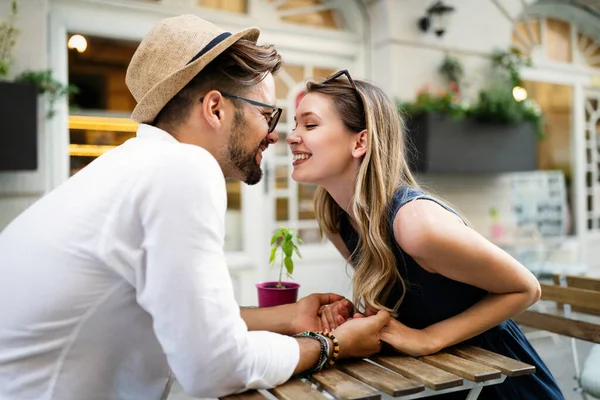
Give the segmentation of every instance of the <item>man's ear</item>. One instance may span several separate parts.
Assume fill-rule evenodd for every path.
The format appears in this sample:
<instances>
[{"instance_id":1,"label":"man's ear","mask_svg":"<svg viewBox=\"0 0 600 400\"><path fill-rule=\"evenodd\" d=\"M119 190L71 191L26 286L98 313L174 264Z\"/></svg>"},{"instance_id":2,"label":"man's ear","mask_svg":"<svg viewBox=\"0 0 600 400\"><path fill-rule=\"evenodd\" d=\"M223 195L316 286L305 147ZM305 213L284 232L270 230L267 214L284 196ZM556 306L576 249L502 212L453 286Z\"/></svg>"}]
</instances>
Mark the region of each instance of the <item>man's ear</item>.
<instances>
[{"instance_id":1,"label":"man's ear","mask_svg":"<svg viewBox=\"0 0 600 400\"><path fill-rule=\"evenodd\" d=\"M202 116L210 126L216 129L220 127L225 119L225 115L226 111L224 105L224 99L222 95L218 90L212 90L206 93L201 104L200 111Z\"/></svg>"},{"instance_id":2,"label":"man's ear","mask_svg":"<svg viewBox=\"0 0 600 400\"><path fill-rule=\"evenodd\" d=\"M352 156L355 158L362 158L365 154L367 150L368 146L368 134L366 129L355 135L355 139L354 144L352 151Z\"/></svg>"}]
</instances>

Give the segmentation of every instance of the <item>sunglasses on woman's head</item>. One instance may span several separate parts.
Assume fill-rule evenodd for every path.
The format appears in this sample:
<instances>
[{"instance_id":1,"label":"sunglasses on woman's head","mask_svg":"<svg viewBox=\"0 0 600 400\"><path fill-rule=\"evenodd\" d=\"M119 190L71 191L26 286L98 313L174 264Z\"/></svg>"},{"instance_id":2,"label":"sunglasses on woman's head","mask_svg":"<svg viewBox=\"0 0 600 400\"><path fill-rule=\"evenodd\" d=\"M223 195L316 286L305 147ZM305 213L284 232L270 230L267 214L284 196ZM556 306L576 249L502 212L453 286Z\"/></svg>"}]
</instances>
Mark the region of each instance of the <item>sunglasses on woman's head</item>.
<instances>
[{"instance_id":1,"label":"sunglasses on woman's head","mask_svg":"<svg viewBox=\"0 0 600 400\"><path fill-rule=\"evenodd\" d=\"M333 82L337 79L342 76L345 76L350 84L352 88L353 88L360 103L363 104L363 102L359 92L354 81L348 71L348 70L344 69L339 71L328 77L323 81L321 83L322 85L327 84Z\"/></svg>"},{"instance_id":2,"label":"sunglasses on woman's head","mask_svg":"<svg viewBox=\"0 0 600 400\"><path fill-rule=\"evenodd\" d=\"M341 70L328 77L323 81L322 80L321 84L326 84L331 82L335 80L341 76L344 75L346 76L352 88L356 90L356 86L353 79L352 78L349 73L348 70Z\"/></svg>"}]
</instances>

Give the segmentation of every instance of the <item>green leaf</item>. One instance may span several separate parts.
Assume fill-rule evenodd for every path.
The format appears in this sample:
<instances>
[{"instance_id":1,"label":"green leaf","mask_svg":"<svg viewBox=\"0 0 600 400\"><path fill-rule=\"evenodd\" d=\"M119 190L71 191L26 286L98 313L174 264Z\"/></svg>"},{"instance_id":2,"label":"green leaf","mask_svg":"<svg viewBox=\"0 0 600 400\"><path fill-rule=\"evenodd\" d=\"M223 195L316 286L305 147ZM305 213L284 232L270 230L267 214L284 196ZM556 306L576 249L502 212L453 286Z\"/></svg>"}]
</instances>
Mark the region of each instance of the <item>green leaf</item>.
<instances>
[{"instance_id":1,"label":"green leaf","mask_svg":"<svg viewBox=\"0 0 600 400\"><path fill-rule=\"evenodd\" d=\"M284 253L286 257L291 257L293 252L293 246L294 246L293 242L288 240L284 240L281 246Z\"/></svg>"},{"instance_id":2,"label":"green leaf","mask_svg":"<svg viewBox=\"0 0 600 400\"><path fill-rule=\"evenodd\" d=\"M297 246L294 243L293 247L294 251L300 259L301 258L302 258L301 254Z\"/></svg>"},{"instance_id":3,"label":"green leaf","mask_svg":"<svg viewBox=\"0 0 600 400\"><path fill-rule=\"evenodd\" d=\"M276 254L277 246L273 246L271 250L269 260L270 264L273 266L275 260Z\"/></svg>"},{"instance_id":4,"label":"green leaf","mask_svg":"<svg viewBox=\"0 0 600 400\"><path fill-rule=\"evenodd\" d=\"M278 239L282 237L282 235L281 231L276 231L278 232L275 232L271 239L271 245L275 244L275 243Z\"/></svg>"},{"instance_id":5,"label":"green leaf","mask_svg":"<svg viewBox=\"0 0 600 400\"><path fill-rule=\"evenodd\" d=\"M284 258L284 262L288 275L292 275L294 267L294 264L292 258L287 256Z\"/></svg>"},{"instance_id":6,"label":"green leaf","mask_svg":"<svg viewBox=\"0 0 600 400\"><path fill-rule=\"evenodd\" d=\"M71 84L64 85L60 82L54 79L52 75L52 70L46 69L47 70L36 71L26 70L14 78L15 82L30 83L35 84L40 95L46 95L48 102L48 112L47 117L50 118L55 114L54 105L57 99L63 96L67 96L78 91L77 87Z\"/></svg>"}]
</instances>

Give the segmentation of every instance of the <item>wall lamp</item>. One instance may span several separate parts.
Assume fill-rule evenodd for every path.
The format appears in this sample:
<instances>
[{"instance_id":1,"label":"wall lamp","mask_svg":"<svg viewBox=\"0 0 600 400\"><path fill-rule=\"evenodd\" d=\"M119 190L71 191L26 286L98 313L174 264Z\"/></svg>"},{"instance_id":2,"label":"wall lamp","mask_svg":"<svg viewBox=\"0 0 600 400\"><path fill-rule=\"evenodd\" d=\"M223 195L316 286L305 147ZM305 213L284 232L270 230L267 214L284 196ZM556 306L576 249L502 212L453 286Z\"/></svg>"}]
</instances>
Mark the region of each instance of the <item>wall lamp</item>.
<instances>
[{"instance_id":1,"label":"wall lamp","mask_svg":"<svg viewBox=\"0 0 600 400\"><path fill-rule=\"evenodd\" d=\"M433 5L426 10L426 15L418 20L418 25L422 32L427 32L431 27L439 38L445 33L448 21L449 14L455 11L454 7L449 6L445 4L440 0L435 2Z\"/></svg>"}]
</instances>

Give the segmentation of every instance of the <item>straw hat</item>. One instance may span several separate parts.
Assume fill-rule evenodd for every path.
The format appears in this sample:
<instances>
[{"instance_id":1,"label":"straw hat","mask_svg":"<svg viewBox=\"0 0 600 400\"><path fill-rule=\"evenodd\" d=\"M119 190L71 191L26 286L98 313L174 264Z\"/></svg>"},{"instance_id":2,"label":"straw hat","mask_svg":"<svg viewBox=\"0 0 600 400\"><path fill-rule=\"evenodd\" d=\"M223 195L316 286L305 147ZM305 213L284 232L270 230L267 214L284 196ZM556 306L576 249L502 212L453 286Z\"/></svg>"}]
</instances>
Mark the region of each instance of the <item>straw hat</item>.
<instances>
[{"instance_id":1,"label":"straw hat","mask_svg":"<svg viewBox=\"0 0 600 400\"><path fill-rule=\"evenodd\" d=\"M197 75L207 64L240 39L244 39L256 42L260 33L259 29L251 28L232 34L195 15L184 15L165 19L157 24L143 39L132 58L127 70L126 83L137 104L130 118L140 123L151 123L165 105Z\"/></svg>"}]
</instances>

